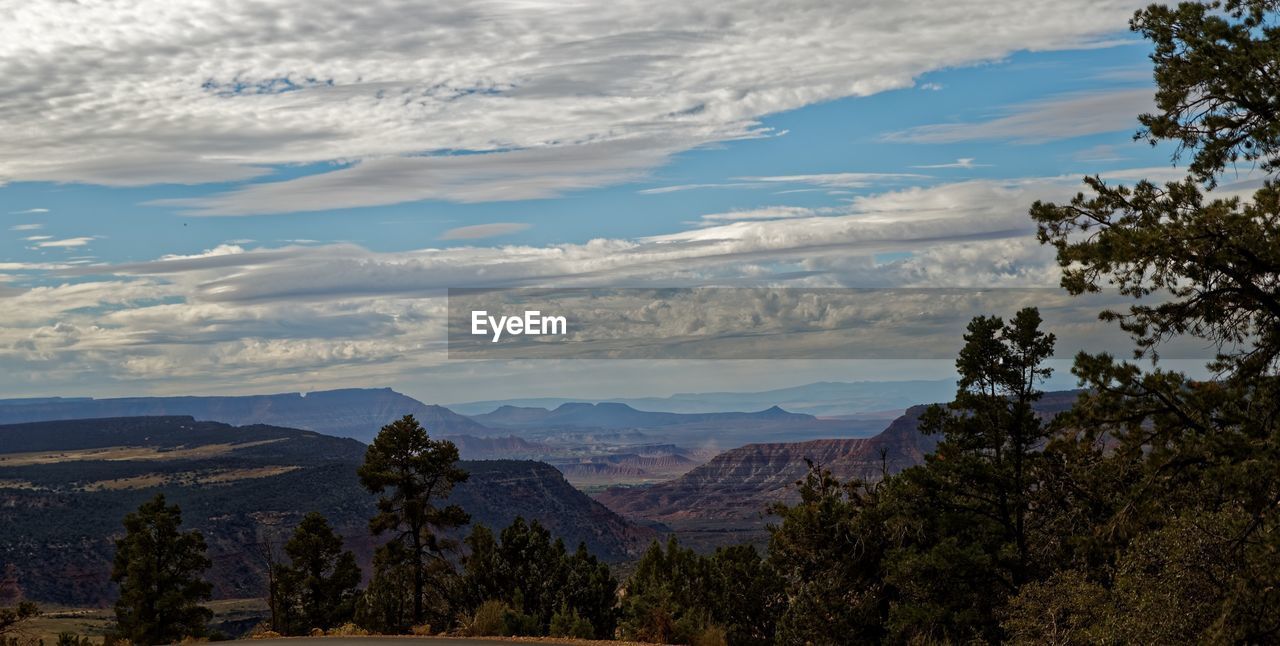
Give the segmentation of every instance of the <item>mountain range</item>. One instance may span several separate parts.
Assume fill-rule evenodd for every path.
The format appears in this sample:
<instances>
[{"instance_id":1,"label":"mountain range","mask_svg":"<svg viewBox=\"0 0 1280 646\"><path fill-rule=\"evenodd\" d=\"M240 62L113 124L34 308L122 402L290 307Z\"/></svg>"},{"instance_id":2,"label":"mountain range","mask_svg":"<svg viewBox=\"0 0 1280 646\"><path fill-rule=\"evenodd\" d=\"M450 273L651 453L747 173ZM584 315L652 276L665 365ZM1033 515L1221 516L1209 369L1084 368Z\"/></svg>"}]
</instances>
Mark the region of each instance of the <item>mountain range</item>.
<instances>
[{"instance_id":1,"label":"mountain range","mask_svg":"<svg viewBox=\"0 0 1280 646\"><path fill-rule=\"evenodd\" d=\"M614 487L597 494L595 498L616 512L637 521L664 526L697 543L699 539L715 541L734 540L733 533L761 533L767 520L765 510L775 502L795 502L798 495L794 484L805 476L810 462L830 470L838 479L876 479L885 473L891 474L923 462L925 456L935 448L939 438L922 434L917 426L926 406L918 405L907 410L880 433L870 438L829 439L795 442L750 444L724 452L673 480L649 486ZM1050 417L1071 407L1079 391L1047 392L1035 407L1039 414Z\"/></svg>"},{"instance_id":2,"label":"mountain range","mask_svg":"<svg viewBox=\"0 0 1280 646\"><path fill-rule=\"evenodd\" d=\"M483 435L491 432L480 424L441 406L426 404L388 388L375 389L347 389L301 393L240 396L135 397L102 399L86 398L41 398L0 400L0 425L39 421L146 416L190 416L200 420L214 420L233 425L268 424L315 431L329 435L369 441L382 426L407 414L412 414L434 434L460 434Z\"/></svg>"},{"instance_id":3,"label":"mountain range","mask_svg":"<svg viewBox=\"0 0 1280 646\"><path fill-rule=\"evenodd\" d=\"M694 414L640 411L626 404L613 402L598 403L568 402L550 410L546 408L503 406L487 414L472 415L471 419L491 428L558 428L637 429L693 424L747 423L754 424L760 423L790 425L818 423L817 418L804 414L790 413L777 406L756 412L723 412Z\"/></svg>"},{"instance_id":4,"label":"mountain range","mask_svg":"<svg viewBox=\"0 0 1280 646\"><path fill-rule=\"evenodd\" d=\"M114 538L122 533L121 518L160 491L183 508L185 524L205 533L213 566L209 576L219 599L261 596L264 583L263 544L281 541L307 511L322 511L367 569L376 542L366 526L374 511L374 497L361 488L354 473L366 449L360 442L304 430L263 425L241 426L170 416L57 421L0 426L0 588L36 601L73 605L100 605L110 600L114 590L108 579ZM519 515L540 521L572 547L582 542L597 555L612 562L629 557L654 533L630 523L570 485L555 468L537 461L462 461L471 477L449 497L470 513L473 521L502 529Z\"/></svg>"},{"instance_id":5,"label":"mountain range","mask_svg":"<svg viewBox=\"0 0 1280 646\"><path fill-rule=\"evenodd\" d=\"M920 402L943 401L954 395L955 384L954 380L905 380L898 381L818 382L786 388L749 392L723 392L681 393L665 397L623 397L596 399L546 397L480 401L446 404L450 409L465 415L480 415L505 406L520 408L534 407L552 409L568 403L618 403L646 411L680 413L711 413L727 411L761 410L775 405L789 411L823 417L854 415L884 411L901 411Z\"/></svg>"}]
</instances>

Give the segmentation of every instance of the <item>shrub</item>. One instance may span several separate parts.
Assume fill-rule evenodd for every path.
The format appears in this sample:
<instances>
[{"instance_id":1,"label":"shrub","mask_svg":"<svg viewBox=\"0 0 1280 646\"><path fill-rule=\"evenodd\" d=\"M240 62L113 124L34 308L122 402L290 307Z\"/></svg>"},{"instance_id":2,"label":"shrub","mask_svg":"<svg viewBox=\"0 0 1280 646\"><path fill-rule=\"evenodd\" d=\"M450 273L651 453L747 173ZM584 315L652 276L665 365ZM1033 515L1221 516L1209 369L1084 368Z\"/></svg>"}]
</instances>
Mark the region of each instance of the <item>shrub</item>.
<instances>
[{"instance_id":1,"label":"shrub","mask_svg":"<svg viewBox=\"0 0 1280 646\"><path fill-rule=\"evenodd\" d=\"M699 632L691 641L691 646L727 646L727 638L725 629L715 625L710 625Z\"/></svg>"},{"instance_id":2,"label":"shrub","mask_svg":"<svg viewBox=\"0 0 1280 646\"><path fill-rule=\"evenodd\" d=\"M499 600L491 599L484 602L478 607L467 632L472 636L500 636L507 632L507 614L513 614L511 608L505 603Z\"/></svg>"},{"instance_id":3,"label":"shrub","mask_svg":"<svg viewBox=\"0 0 1280 646\"><path fill-rule=\"evenodd\" d=\"M324 634L330 636L367 636L372 633L362 628L351 622L348 622L340 626L331 629Z\"/></svg>"},{"instance_id":4,"label":"shrub","mask_svg":"<svg viewBox=\"0 0 1280 646\"><path fill-rule=\"evenodd\" d=\"M579 614L576 609L569 609L563 607L552 616L550 624L550 635L556 637L566 637L584 639L591 639L596 636L594 626L590 621Z\"/></svg>"}]
</instances>

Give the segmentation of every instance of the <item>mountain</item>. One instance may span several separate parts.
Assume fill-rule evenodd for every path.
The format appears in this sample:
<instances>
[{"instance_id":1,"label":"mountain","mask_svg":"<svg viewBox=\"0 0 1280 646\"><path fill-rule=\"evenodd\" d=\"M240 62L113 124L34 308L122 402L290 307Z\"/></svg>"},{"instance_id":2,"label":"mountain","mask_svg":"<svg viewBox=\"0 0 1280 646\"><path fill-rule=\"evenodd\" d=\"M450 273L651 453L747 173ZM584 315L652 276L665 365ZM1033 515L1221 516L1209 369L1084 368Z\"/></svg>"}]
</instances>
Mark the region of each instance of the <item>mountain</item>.
<instances>
[{"instance_id":1,"label":"mountain","mask_svg":"<svg viewBox=\"0 0 1280 646\"><path fill-rule=\"evenodd\" d=\"M689 424L728 423L804 424L818 422L813 416L788 412L776 406L757 412L730 412L689 414L641 411L625 404L613 402L597 403L570 402L549 410L544 408L503 406L487 414L473 415L472 419L487 427L498 428L567 428L571 427L609 429L654 428Z\"/></svg>"},{"instance_id":2,"label":"mountain","mask_svg":"<svg viewBox=\"0 0 1280 646\"><path fill-rule=\"evenodd\" d=\"M187 396L177 397L137 397L104 399L82 398L41 398L0 400L0 424L77 419L147 416L189 416L202 420L218 421L233 425L268 424L315 431L330 435L369 441L384 424L411 413L434 434L462 434L481 435L491 432L479 424L442 406L428 405L388 388L378 389L346 389L305 393L216 397Z\"/></svg>"},{"instance_id":3,"label":"mountain","mask_svg":"<svg viewBox=\"0 0 1280 646\"><path fill-rule=\"evenodd\" d=\"M770 504L781 501L794 502L797 496L794 483L806 475L809 460L832 471L838 478L878 478L882 472L894 473L923 462L924 457L936 447L938 438L921 434L918 427L919 418L927 406L919 405L909 409L879 434L871 438L814 440L802 442L752 444L725 452L674 480L645 487L609 488L595 498L623 516L652 523L661 523L675 530L694 532L759 531L764 525L764 512ZM1047 393L1035 406L1041 415L1051 416L1069 408L1078 395L1078 391Z\"/></svg>"},{"instance_id":4,"label":"mountain","mask_svg":"<svg viewBox=\"0 0 1280 646\"><path fill-rule=\"evenodd\" d=\"M704 458L692 457L682 450L674 447L669 452L619 453L565 460L556 460L551 463L574 485L588 491L601 488L621 482L640 483L663 481L683 474L702 463Z\"/></svg>"},{"instance_id":5,"label":"mountain","mask_svg":"<svg viewBox=\"0 0 1280 646\"><path fill-rule=\"evenodd\" d=\"M121 534L121 518L159 491L182 508L186 525L204 532L214 566L208 574L218 598L261 596L264 587L262 547L266 540L281 541L307 511L322 511L367 569L375 544L366 527L374 511L374 498L360 487L355 472L366 448L360 442L309 431L263 425L241 426L170 416L59 421L0 426L0 576L32 600L66 605L102 605L112 598L115 590L108 580L114 539ZM538 462L502 460L462 462L471 477L449 497L469 512L474 522L505 528L517 515L539 520L572 547L583 541L597 556L614 561L627 558L653 534L630 523L571 486L554 467Z\"/></svg>"},{"instance_id":6,"label":"mountain","mask_svg":"<svg viewBox=\"0 0 1280 646\"><path fill-rule=\"evenodd\" d=\"M955 384L954 380L910 380L901 381L818 382L794 387L752 392L725 392L681 393L666 397L631 398L621 397L587 401L595 403L617 403L647 411L678 413L709 413L725 411L758 410L776 405L789 411L826 417L885 411L901 411L921 401L942 401L954 394ZM526 399L495 400L449 404L450 409L465 415L478 415L503 407L553 409L566 403L583 402L583 398L524 398Z\"/></svg>"},{"instance_id":7,"label":"mountain","mask_svg":"<svg viewBox=\"0 0 1280 646\"><path fill-rule=\"evenodd\" d=\"M462 460L474 460L540 456L549 453L552 449L542 444L528 441L513 435L502 437L477 437L469 435L444 435L442 439L447 439L454 443L459 449Z\"/></svg>"}]
</instances>

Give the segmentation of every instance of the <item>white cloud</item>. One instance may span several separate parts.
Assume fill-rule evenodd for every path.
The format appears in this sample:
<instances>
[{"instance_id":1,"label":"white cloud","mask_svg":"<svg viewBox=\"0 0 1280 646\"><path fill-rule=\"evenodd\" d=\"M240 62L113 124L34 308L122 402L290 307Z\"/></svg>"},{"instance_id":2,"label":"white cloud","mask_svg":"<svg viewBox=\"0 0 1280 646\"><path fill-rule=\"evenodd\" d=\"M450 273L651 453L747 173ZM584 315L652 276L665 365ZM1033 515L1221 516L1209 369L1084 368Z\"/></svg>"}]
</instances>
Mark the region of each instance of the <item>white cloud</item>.
<instances>
[{"instance_id":1,"label":"white cloud","mask_svg":"<svg viewBox=\"0 0 1280 646\"><path fill-rule=\"evenodd\" d=\"M1006 140L1021 143L1034 143L1137 128L1136 115L1154 110L1153 90L1149 88L1130 89L1069 94L1046 100L1011 106L1007 115L985 121L921 126L885 135L885 140L916 143L951 143L982 140Z\"/></svg>"},{"instance_id":2,"label":"white cloud","mask_svg":"<svg viewBox=\"0 0 1280 646\"><path fill-rule=\"evenodd\" d=\"M30 209L21 210L15 211L10 211L9 214L39 214L48 213L50 209L42 208L32 208Z\"/></svg>"},{"instance_id":3,"label":"white cloud","mask_svg":"<svg viewBox=\"0 0 1280 646\"><path fill-rule=\"evenodd\" d=\"M926 175L907 173L885 173L846 172L840 173L775 176L751 177L744 177L740 179L756 182L814 185L831 188L867 188L878 184L900 182L905 180L924 179Z\"/></svg>"},{"instance_id":4,"label":"white cloud","mask_svg":"<svg viewBox=\"0 0 1280 646\"><path fill-rule=\"evenodd\" d=\"M44 224L34 223L29 223L25 224L18 224L10 227L10 231L30 231L42 229Z\"/></svg>"},{"instance_id":5,"label":"white cloud","mask_svg":"<svg viewBox=\"0 0 1280 646\"><path fill-rule=\"evenodd\" d=\"M759 208L738 210L720 213L706 214L701 216L702 221L709 224L734 221L753 220L769 220L808 217L820 214L820 211L806 207L786 206L769 206Z\"/></svg>"},{"instance_id":6,"label":"white cloud","mask_svg":"<svg viewBox=\"0 0 1280 646\"><path fill-rule=\"evenodd\" d=\"M975 163L975 158L957 158L954 162L946 163L913 166L913 168L924 169L971 169L981 167L987 167L991 164L983 164Z\"/></svg>"},{"instance_id":7,"label":"white cloud","mask_svg":"<svg viewBox=\"0 0 1280 646\"><path fill-rule=\"evenodd\" d=\"M439 240L463 240L480 239L507 235L528 229L531 225L524 223L489 223L485 224L475 225L454 228L446 231L440 236Z\"/></svg>"},{"instance_id":8,"label":"white cloud","mask_svg":"<svg viewBox=\"0 0 1280 646\"><path fill-rule=\"evenodd\" d=\"M49 240L53 239L53 236L45 235L34 235L32 236L28 236L23 238L24 241L38 241Z\"/></svg>"},{"instance_id":9,"label":"white cloud","mask_svg":"<svg viewBox=\"0 0 1280 646\"><path fill-rule=\"evenodd\" d=\"M1138 0L1033 0L831 3L818 0L771 1L731 0L711 7L672 0L645 3L484 1L425 5L407 0L371 0L354 12L345 0L226 2L207 0L109 0L92 4L36 0L16 6L0 25L0 75L9 87L0 124L9 148L28 152L0 160L0 182L43 181L132 185L243 181L263 178L274 164L323 164L313 176L246 187L181 205L196 214L270 213L429 199L460 201L524 199L635 179L679 150L760 134L760 117L827 100L913 86L915 77L932 70L1003 58L1013 51L1090 47L1122 29ZM632 161L599 161L609 147L628 149ZM440 151L486 152L482 157L438 155Z\"/></svg>"},{"instance_id":10,"label":"white cloud","mask_svg":"<svg viewBox=\"0 0 1280 646\"><path fill-rule=\"evenodd\" d=\"M477 246L378 253L349 243L250 249L228 243L197 254L171 255L127 266L0 263L0 268L38 286L6 286L0 295L0 375L38 375L39 384L73 384L89 378L135 384L137 388L254 390L308 384L397 383L444 364L445 288L457 287L532 286L678 286L689 285L855 287L1053 287L1059 279L1052 249L1036 244L1026 210L1035 199L1064 200L1080 189L1078 177L978 180L896 190L855 197L848 205L819 211L784 205L707 221L711 225L644 239L597 239L582 244ZM1141 175L1148 168L1116 174Z\"/></svg>"},{"instance_id":11,"label":"white cloud","mask_svg":"<svg viewBox=\"0 0 1280 646\"><path fill-rule=\"evenodd\" d=\"M639 190L637 193L642 194L662 194L687 191L691 190L710 189L755 188L760 188L768 185L757 182L728 182L726 183L710 183L690 184L663 186Z\"/></svg>"},{"instance_id":12,"label":"white cloud","mask_svg":"<svg viewBox=\"0 0 1280 646\"><path fill-rule=\"evenodd\" d=\"M35 245L40 248L69 248L82 247L87 245L95 239L93 236L83 236L70 238L41 241Z\"/></svg>"}]
</instances>

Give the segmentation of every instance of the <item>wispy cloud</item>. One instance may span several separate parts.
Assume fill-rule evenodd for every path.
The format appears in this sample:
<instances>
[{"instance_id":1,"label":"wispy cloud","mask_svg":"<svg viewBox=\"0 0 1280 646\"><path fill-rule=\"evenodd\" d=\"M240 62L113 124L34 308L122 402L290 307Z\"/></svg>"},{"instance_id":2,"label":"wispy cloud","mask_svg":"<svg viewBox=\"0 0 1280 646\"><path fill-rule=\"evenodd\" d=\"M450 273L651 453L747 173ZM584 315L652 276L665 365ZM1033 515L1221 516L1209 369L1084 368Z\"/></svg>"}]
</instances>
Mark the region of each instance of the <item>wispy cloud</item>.
<instances>
[{"instance_id":1,"label":"wispy cloud","mask_svg":"<svg viewBox=\"0 0 1280 646\"><path fill-rule=\"evenodd\" d=\"M951 143L985 140L998 140L1022 143L1036 143L1136 128L1136 115L1153 110L1153 91L1150 87L1118 90L1067 94L1051 99L1012 106L1006 110L1007 115L984 121L920 126L884 135L887 141L918 143Z\"/></svg>"},{"instance_id":2,"label":"wispy cloud","mask_svg":"<svg viewBox=\"0 0 1280 646\"><path fill-rule=\"evenodd\" d=\"M975 158L958 158L953 162L936 164L912 166L912 168L925 169L970 169L982 167L989 167L991 164L985 164L975 163Z\"/></svg>"},{"instance_id":3,"label":"wispy cloud","mask_svg":"<svg viewBox=\"0 0 1280 646\"><path fill-rule=\"evenodd\" d=\"M760 208L737 210L727 212L707 214L701 216L702 225L711 225L726 222L754 220L770 220L809 217L819 214L820 210L805 207L789 206L769 206Z\"/></svg>"},{"instance_id":4,"label":"wispy cloud","mask_svg":"<svg viewBox=\"0 0 1280 646\"><path fill-rule=\"evenodd\" d=\"M500 222L466 226L449 229L439 236L439 240L469 240L489 238L512 234L528 229L531 225L524 223L506 223Z\"/></svg>"},{"instance_id":5,"label":"wispy cloud","mask_svg":"<svg viewBox=\"0 0 1280 646\"><path fill-rule=\"evenodd\" d=\"M44 208L30 208L30 209L11 211L8 213L13 214L39 214L48 213L50 209Z\"/></svg>"},{"instance_id":6,"label":"wispy cloud","mask_svg":"<svg viewBox=\"0 0 1280 646\"><path fill-rule=\"evenodd\" d=\"M39 242L35 245L40 248L70 248L83 247L92 242L95 238L91 236L82 236L62 239L48 240Z\"/></svg>"},{"instance_id":7,"label":"wispy cloud","mask_svg":"<svg viewBox=\"0 0 1280 646\"><path fill-rule=\"evenodd\" d=\"M766 183L804 184L832 188L865 188L883 184L910 180L927 179L927 175L907 173L842 172L840 173L812 174L773 176L749 177L738 178L748 181Z\"/></svg>"},{"instance_id":8,"label":"wispy cloud","mask_svg":"<svg viewBox=\"0 0 1280 646\"><path fill-rule=\"evenodd\" d=\"M34 223L28 223L24 224L18 224L10 227L10 231L30 231L42 229L44 224Z\"/></svg>"},{"instance_id":9,"label":"wispy cloud","mask_svg":"<svg viewBox=\"0 0 1280 646\"><path fill-rule=\"evenodd\" d=\"M123 265L91 264L44 264L0 263L0 271L20 272L38 286L8 289L0 313L0 362L13 374L38 374L49 383L74 383L84 375L151 386L180 383L186 388L233 384L239 389L291 383L332 383L335 374L369 383L389 383L443 364L444 290L451 287L651 285L953 287L1054 286L1059 278L1053 252L1036 243L1025 209L1035 199L1066 200L1080 188L1077 177L979 180L891 190L859 196L832 211L787 205L721 214L681 232L639 239L600 239L581 244L464 246L381 253L348 243L249 249L225 244L204 252ZM89 244L87 237L50 242Z\"/></svg>"},{"instance_id":10,"label":"wispy cloud","mask_svg":"<svg viewBox=\"0 0 1280 646\"><path fill-rule=\"evenodd\" d=\"M704 183L663 186L639 190L637 193L642 194L662 194L695 190L709 189L759 188L767 185L757 182L726 182L722 183Z\"/></svg>"},{"instance_id":11,"label":"wispy cloud","mask_svg":"<svg viewBox=\"0 0 1280 646\"><path fill-rule=\"evenodd\" d=\"M8 98L0 123L10 147L28 152L0 159L0 176L9 181L75 182L124 186L250 181L248 186L179 204L194 214L230 215L363 206L418 200L481 201L534 198L638 179L680 151L768 133L762 118L819 102L911 87L929 71L1003 58L1014 51L1092 47L1122 27L1137 3L1131 0L1096 0L1087 11L1074 4L1039 0L998 0L956 8L953 2L873 0L856 6L813 0L763 4L755 0L726 0L712 9L678 0L632 3L535 3L507 1L405 7L399 0L370 0L353 16L346 0L226 2L143 0L128 5L32 0L0 26L0 75L24 92ZM307 177L263 182L279 165L319 164ZM610 146L627 149L603 165L596 151ZM903 38L899 26L911 24L911 38ZM796 33L812 46L795 47ZM447 155L442 150L486 154Z\"/></svg>"}]
</instances>

